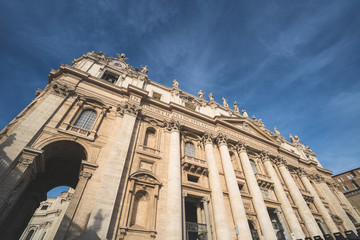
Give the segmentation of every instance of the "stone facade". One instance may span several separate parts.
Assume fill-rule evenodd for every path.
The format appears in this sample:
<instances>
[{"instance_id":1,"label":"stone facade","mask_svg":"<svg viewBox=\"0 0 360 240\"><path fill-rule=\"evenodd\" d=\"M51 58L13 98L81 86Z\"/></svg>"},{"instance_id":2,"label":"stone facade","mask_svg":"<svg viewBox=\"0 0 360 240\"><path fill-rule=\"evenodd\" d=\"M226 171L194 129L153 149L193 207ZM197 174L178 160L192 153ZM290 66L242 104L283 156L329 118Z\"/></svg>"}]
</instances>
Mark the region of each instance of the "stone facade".
<instances>
[{"instance_id":1,"label":"stone facade","mask_svg":"<svg viewBox=\"0 0 360 240\"><path fill-rule=\"evenodd\" d=\"M333 180L338 184L340 185L340 189L341 191L347 199L357 211L359 214L360 212L360 168L357 168L352 170L348 171L332 176Z\"/></svg>"},{"instance_id":2,"label":"stone facade","mask_svg":"<svg viewBox=\"0 0 360 240\"><path fill-rule=\"evenodd\" d=\"M23 233L20 238L20 240L33 239L45 240L49 240L54 239L56 233L63 218L71 199L75 189L70 189L63 192L58 197L54 198L49 198L45 201L41 202L39 207L36 210Z\"/></svg>"},{"instance_id":3,"label":"stone facade","mask_svg":"<svg viewBox=\"0 0 360 240\"><path fill-rule=\"evenodd\" d=\"M91 52L73 61L72 66L62 64L59 69L50 71L48 85L43 91L37 90L35 99L1 132L0 149L0 230L5 239L15 239L25 228L34 211L45 197L46 192L56 186L65 185L72 187L75 191L54 239L74 239L88 230L94 232L102 239L177 239L212 239L216 240L239 239L299 239L349 230L356 231L355 225L349 218L349 214L360 224L360 217L345 199L331 177L332 172L322 167L313 151L301 143L299 137L290 135L291 141L287 141L275 126L274 132L267 129L261 119L249 116L244 108L240 113L238 104L234 102L232 110L224 97L222 105L214 101L213 93L209 93L209 100L205 100L205 93L200 90L197 97L181 90L180 82L174 80L170 88L149 79L147 67L135 68L129 65L124 54L109 57L102 53Z\"/></svg>"}]
</instances>

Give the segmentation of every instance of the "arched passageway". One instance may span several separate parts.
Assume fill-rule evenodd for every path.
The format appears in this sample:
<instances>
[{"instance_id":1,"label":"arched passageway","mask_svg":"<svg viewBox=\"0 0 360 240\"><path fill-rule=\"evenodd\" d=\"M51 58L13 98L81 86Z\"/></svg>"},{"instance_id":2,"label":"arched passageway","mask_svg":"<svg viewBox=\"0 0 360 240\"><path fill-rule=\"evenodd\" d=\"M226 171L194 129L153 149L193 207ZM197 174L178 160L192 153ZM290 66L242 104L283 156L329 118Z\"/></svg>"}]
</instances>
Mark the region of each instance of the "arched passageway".
<instances>
[{"instance_id":1,"label":"arched passageway","mask_svg":"<svg viewBox=\"0 0 360 240\"><path fill-rule=\"evenodd\" d=\"M44 155L45 169L43 172L39 172L34 176L32 176L32 181L28 183L26 189L18 199L14 207L3 224L0 228L1 235L6 239L18 239L23 231L26 227L35 210L39 206L40 202L46 200L46 193L50 190L55 187L64 185L69 186L75 189L77 184L82 160L87 160L87 154L83 146L78 143L71 141L57 141L49 144L42 149Z\"/></svg>"}]
</instances>

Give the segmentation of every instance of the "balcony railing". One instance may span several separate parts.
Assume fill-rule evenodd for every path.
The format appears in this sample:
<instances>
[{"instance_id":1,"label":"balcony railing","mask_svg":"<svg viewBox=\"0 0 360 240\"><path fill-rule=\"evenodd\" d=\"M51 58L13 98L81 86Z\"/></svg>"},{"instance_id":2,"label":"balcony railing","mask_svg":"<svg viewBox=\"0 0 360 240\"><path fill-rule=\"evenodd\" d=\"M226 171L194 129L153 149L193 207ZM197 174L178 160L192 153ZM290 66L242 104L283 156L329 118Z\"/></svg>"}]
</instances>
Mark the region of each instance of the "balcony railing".
<instances>
[{"instance_id":1,"label":"balcony railing","mask_svg":"<svg viewBox=\"0 0 360 240\"><path fill-rule=\"evenodd\" d=\"M305 200L305 201L312 202L313 202L313 197L310 192L311 191L308 191L304 189L299 189Z\"/></svg>"},{"instance_id":2,"label":"balcony railing","mask_svg":"<svg viewBox=\"0 0 360 240\"><path fill-rule=\"evenodd\" d=\"M256 173L255 175L259 186L265 188L269 189L272 188L274 183L273 182L270 177L267 176L259 173Z\"/></svg>"},{"instance_id":3,"label":"balcony railing","mask_svg":"<svg viewBox=\"0 0 360 240\"><path fill-rule=\"evenodd\" d=\"M149 152L153 154L157 155L161 152L157 149L156 149L143 145L139 145L139 148L144 151L147 152Z\"/></svg>"},{"instance_id":4,"label":"balcony railing","mask_svg":"<svg viewBox=\"0 0 360 240\"><path fill-rule=\"evenodd\" d=\"M184 170L200 174L207 172L207 164L205 160L200 159L193 157L192 157L185 155L182 159L182 165L184 168Z\"/></svg>"},{"instance_id":5,"label":"balcony railing","mask_svg":"<svg viewBox=\"0 0 360 240\"><path fill-rule=\"evenodd\" d=\"M191 222L186 222L186 239L189 240L207 240L207 229L206 224L203 224Z\"/></svg>"}]
</instances>

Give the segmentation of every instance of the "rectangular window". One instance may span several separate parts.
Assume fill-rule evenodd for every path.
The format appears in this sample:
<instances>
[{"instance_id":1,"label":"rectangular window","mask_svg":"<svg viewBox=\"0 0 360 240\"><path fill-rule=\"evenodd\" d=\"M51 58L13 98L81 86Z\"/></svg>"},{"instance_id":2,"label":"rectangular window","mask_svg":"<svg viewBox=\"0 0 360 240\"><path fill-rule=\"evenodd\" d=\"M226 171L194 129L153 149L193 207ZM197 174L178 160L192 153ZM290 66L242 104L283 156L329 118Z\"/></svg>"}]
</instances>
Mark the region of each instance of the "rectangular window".
<instances>
[{"instance_id":1,"label":"rectangular window","mask_svg":"<svg viewBox=\"0 0 360 240\"><path fill-rule=\"evenodd\" d=\"M156 92L153 92L153 98L160 101L161 99L161 97L162 95Z\"/></svg>"},{"instance_id":2,"label":"rectangular window","mask_svg":"<svg viewBox=\"0 0 360 240\"><path fill-rule=\"evenodd\" d=\"M338 179L338 182L343 182L344 181L340 176Z\"/></svg>"},{"instance_id":3,"label":"rectangular window","mask_svg":"<svg viewBox=\"0 0 360 240\"><path fill-rule=\"evenodd\" d=\"M119 75L117 75L111 72L107 71L105 71L105 72L101 78L102 79L110 83L115 83L119 77Z\"/></svg>"},{"instance_id":4,"label":"rectangular window","mask_svg":"<svg viewBox=\"0 0 360 240\"><path fill-rule=\"evenodd\" d=\"M355 189L359 189L359 187L356 183L352 183Z\"/></svg>"},{"instance_id":5,"label":"rectangular window","mask_svg":"<svg viewBox=\"0 0 360 240\"><path fill-rule=\"evenodd\" d=\"M353 177L353 175L352 174L348 174L347 177L348 179L352 179Z\"/></svg>"},{"instance_id":6,"label":"rectangular window","mask_svg":"<svg viewBox=\"0 0 360 240\"><path fill-rule=\"evenodd\" d=\"M344 184L343 189L346 191L350 190L350 189L346 184L345 186Z\"/></svg>"}]
</instances>

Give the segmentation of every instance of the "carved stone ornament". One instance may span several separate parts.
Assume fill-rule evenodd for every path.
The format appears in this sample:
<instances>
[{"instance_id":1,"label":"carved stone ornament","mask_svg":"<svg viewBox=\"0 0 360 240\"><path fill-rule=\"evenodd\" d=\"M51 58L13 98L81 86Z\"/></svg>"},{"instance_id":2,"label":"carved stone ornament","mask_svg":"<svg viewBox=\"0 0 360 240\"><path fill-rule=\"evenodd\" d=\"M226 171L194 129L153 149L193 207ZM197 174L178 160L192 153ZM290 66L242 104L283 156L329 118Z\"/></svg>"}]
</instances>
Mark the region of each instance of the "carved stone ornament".
<instances>
[{"instance_id":1,"label":"carved stone ornament","mask_svg":"<svg viewBox=\"0 0 360 240\"><path fill-rule=\"evenodd\" d=\"M172 83L172 87L177 88L179 87L179 83L175 78Z\"/></svg>"},{"instance_id":2,"label":"carved stone ornament","mask_svg":"<svg viewBox=\"0 0 360 240\"><path fill-rule=\"evenodd\" d=\"M287 163L285 159L283 157L277 156L277 157L273 159L273 162L279 167L283 166L287 167Z\"/></svg>"},{"instance_id":3,"label":"carved stone ornament","mask_svg":"<svg viewBox=\"0 0 360 240\"><path fill-rule=\"evenodd\" d=\"M227 99L223 97L222 96L223 106L227 108L229 107L229 106L227 102Z\"/></svg>"},{"instance_id":4,"label":"carved stone ornament","mask_svg":"<svg viewBox=\"0 0 360 240\"><path fill-rule=\"evenodd\" d=\"M227 145L227 137L223 134L221 133L220 132L216 138L216 141L219 146L223 145Z\"/></svg>"},{"instance_id":5,"label":"carved stone ornament","mask_svg":"<svg viewBox=\"0 0 360 240\"><path fill-rule=\"evenodd\" d=\"M173 120L172 120L169 122L165 121L165 126L164 126L166 130L172 132L172 131L176 131L179 132L181 128L180 122Z\"/></svg>"},{"instance_id":6,"label":"carved stone ornament","mask_svg":"<svg viewBox=\"0 0 360 240\"><path fill-rule=\"evenodd\" d=\"M303 176L307 176L309 174L307 174L305 169L301 167L300 167L296 170L296 174L301 177Z\"/></svg>"},{"instance_id":7,"label":"carved stone ornament","mask_svg":"<svg viewBox=\"0 0 360 240\"><path fill-rule=\"evenodd\" d=\"M202 137L202 141L204 145L208 144L212 144L214 139L213 135L211 133L205 132L203 136Z\"/></svg>"},{"instance_id":8,"label":"carved stone ornament","mask_svg":"<svg viewBox=\"0 0 360 240\"><path fill-rule=\"evenodd\" d=\"M315 174L314 178L315 178L317 182L322 183L320 182L325 182L325 178L319 174Z\"/></svg>"},{"instance_id":9,"label":"carved stone ornament","mask_svg":"<svg viewBox=\"0 0 360 240\"><path fill-rule=\"evenodd\" d=\"M244 108L242 110L243 117L248 117L248 115Z\"/></svg>"},{"instance_id":10,"label":"carved stone ornament","mask_svg":"<svg viewBox=\"0 0 360 240\"><path fill-rule=\"evenodd\" d=\"M239 153L245 151L246 151L246 144L244 142L240 142L240 141L236 144L236 148Z\"/></svg>"},{"instance_id":11,"label":"carved stone ornament","mask_svg":"<svg viewBox=\"0 0 360 240\"><path fill-rule=\"evenodd\" d=\"M212 101L214 101L214 98L212 93L211 93L207 96L209 96L209 100Z\"/></svg>"},{"instance_id":12,"label":"carved stone ornament","mask_svg":"<svg viewBox=\"0 0 360 240\"><path fill-rule=\"evenodd\" d=\"M69 96L73 94L74 92L74 88L71 88L67 86L68 85L62 83L58 81L55 81L52 85L52 92L56 94L56 95L63 96Z\"/></svg>"},{"instance_id":13,"label":"carved stone ornament","mask_svg":"<svg viewBox=\"0 0 360 240\"><path fill-rule=\"evenodd\" d=\"M237 102L236 101L233 103L233 107L235 112L239 112L239 110Z\"/></svg>"},{"instance_id":14,"label":"carved stone ornament","mask_svg":"<svg viewBox=\"0 0 360 240\"><path fill-rule=\"evenodd\" d=\"M21 164L25 166L28 166L33 164L33 159L24 158L20 158L19 160L19 164Z\"/></svg>"},{"instance_id":15,"label":"carved stone ornament","mask_svg":"<svg viewBox=\"0 0 360 240\"><path fill-rule=\"evenodd\" d=\"M203 93L201 89L198 93L198 96L203 99L205 94L204 91Z\"/></svg>"},{"instance_id":16,"label":"carved stone ornament","mask_svg":"<svg viewBox=\"0 0 360 240\"><path fill-rule=\"evenodd\" d=\"M260 153L260 157L262 161L263 162L270 161L271 160L267 151L263 151Z\"/></svg>"},{"instance_id":17,"label":"carved stone ornament","mask_svg":"<svg viewBox=\"0 0 360 240\"><path fill-rule=\"evenodd\" d=\"M137 116L141 109L141 107L134 104L130 104L129 102L126 102L121 105L119 104L116 109L117 113L117 116L124 116L122 115L126 114L134 116Z\"/></svg>"}]
</instances>

